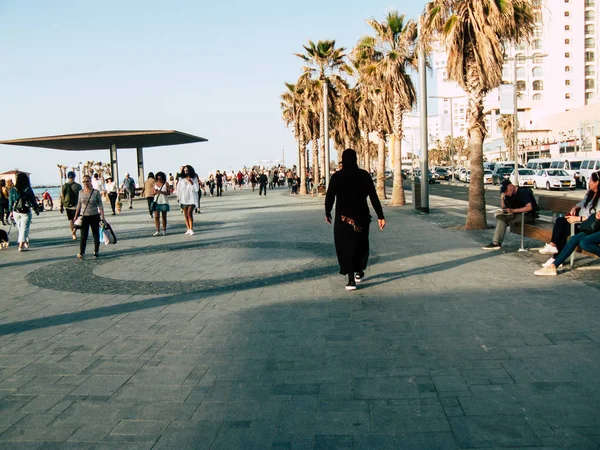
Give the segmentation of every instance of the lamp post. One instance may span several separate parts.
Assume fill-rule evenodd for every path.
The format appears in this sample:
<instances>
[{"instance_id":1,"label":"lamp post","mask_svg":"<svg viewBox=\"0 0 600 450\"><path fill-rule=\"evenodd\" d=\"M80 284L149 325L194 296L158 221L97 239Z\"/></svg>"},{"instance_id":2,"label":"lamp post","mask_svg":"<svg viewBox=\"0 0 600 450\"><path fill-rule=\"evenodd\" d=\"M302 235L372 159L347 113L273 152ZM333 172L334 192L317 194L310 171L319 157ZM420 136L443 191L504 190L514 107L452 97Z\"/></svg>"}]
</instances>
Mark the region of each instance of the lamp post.
<instances>
[{"instance_id":1,"label":"lamp post","mask_svg":"<svg viewBox=\"0 0 600 450\"><path fill-rule=\"evenodd\" d=\"M454 129L453 120L453 99L464 98L467 96L431 96L428 98L436 98L440 99L449 100L450 104L450 125L451 147L451 166L452 178L451 183L453 186L455 181L454 170L454 138L453 127Z\"/></svg>"},{"instance_id":2,"label":"lamp post","mask_svg":"<svg viewBox=\"0 0 600 450\"><path fill-rule=\"evenodd\" d=\"M517 70L517 60L516 55L512 57L504 57L505 61L513 61L513 87L514 85L513 94L513 145L514 151L515 173L515 185L519 186L518 159L518 122L517 118L518 114L518 93ZM537 58L543 58L549 56L546 54L535 54L537 55L525 56L520 57L520 60L531 60Z\"/></svg>"},{"instance_id":3,"label":"lamp post","mask_svg":"<svg viewBox=\"0 0 600 450\"><path fill-rule=\"evenodd\" d=\"M428 156L428 134L427 111L427 91L426 68L426 53L423 45L419 45L418 54L419 89L420 91L419 101L420 119L420 149L421 187L420 211L423 213L429 214L429 179Z\"/></svg>"}]
</instances>

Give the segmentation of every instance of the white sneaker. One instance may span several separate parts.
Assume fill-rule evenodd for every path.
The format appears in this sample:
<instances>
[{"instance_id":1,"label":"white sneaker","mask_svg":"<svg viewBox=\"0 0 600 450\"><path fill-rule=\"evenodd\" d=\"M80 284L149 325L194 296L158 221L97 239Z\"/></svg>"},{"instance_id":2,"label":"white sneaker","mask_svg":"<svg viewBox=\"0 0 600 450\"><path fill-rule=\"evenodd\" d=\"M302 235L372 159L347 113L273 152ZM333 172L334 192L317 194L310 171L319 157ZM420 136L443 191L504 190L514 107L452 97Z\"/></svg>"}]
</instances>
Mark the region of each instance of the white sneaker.
<instances>
[{"instance_id":1,"label":"white sneaker","mask_svg":"<svg viewBox=\"0 0 600 450\"><path fill-rule=\"evenodd\" d=\"M558 249L556 247L549 244L545 244L545 246L538 251L542 254L556 254L558 253Z\"/></svg>"},{"instance_id":2,"label":"white sneaker","mask_svg":"<svg viewBox=\"0 0 600 450\"><path fill-rule=\"evenodd\" d=\"M163 231L162 234L162 236L166 236L166 231Z\"/></svg>"},{"instance_id":3,"label":"white sneaker","mask_svg":"<svg viewBox=\"0 0 600 450\"><path fill-rule=\"evenodd\" d=\"M193 230L189 230L189 233L188 233L190 236L194 235L194 231Z\"/></svg>"},{"instance_id":4,"label":"white sneaker","mask_svg":"<svg viewBox=\"0 0 600 450\"><path fill-rule=\"evenodd\" d=\"M155 237L160 235L159 231L157 231L152 235Z\"/></svg>"},{"instance_id":5,"label":"white sneaker","mask_svg":"<svg viewBox=\"0 0 600 450\"><path fill-rule=\"evenodd\" d=\"M539 276L556 276L557 274L556 268L547 267L543 267L543 268L538 270L534 272L534 275Z\"/></svg>"},{"instance_id":6,"label":"white sneaker","mask_svg":"<svg viewBox=\"0 0 600 450\"><path fill-rule=\"evenodd\" d=\"M543 267L548 267L554 264L555 260L554 258L551 258L545 262L542 266Z\"/></svg>"},{"instance_id":7,"label":"white sneaker","mask_svg":"<svg viewBox=\"0 0 600 450\"><path fill-rule=\"evenodd\" d=\"M185 235L189 235L191 230L188 229L185 233Z\"/></svg>"}]
</instances>

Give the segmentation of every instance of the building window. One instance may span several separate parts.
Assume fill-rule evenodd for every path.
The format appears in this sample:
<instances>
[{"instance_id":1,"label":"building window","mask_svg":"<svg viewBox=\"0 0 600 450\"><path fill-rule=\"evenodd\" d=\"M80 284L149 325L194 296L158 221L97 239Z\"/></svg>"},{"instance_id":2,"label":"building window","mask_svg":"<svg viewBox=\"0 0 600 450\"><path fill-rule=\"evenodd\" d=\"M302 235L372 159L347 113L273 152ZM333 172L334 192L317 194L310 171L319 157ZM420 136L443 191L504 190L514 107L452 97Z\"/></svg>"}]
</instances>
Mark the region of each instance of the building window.
<instances>
[{"instance_id":1,"label":"building window","mask_svg":"<svg viewBox=\"0 0 600 450\"><path fill-rule=\"evenodd\" d=\"M587 10L589 11L585 11L585 19L586 21L590 21L595 20L595 12L592 10Z\"/></svg>"},{"instance_id":2,"label":"building window","mask_svg":"<svg viewBox=\"0 0 600 450\"><path fill-rule=\"evenodd\" d=\"M542 94L541 94L538 93L533 95L533 99L534 101L538 101L542 100Z\"/></svg>"},{"instance_id":3,"label":"building window","mask_svg":"<svg viewBox=\"0 0 600 450\"><path fill-rule=\"evenodd\" d=\"M565 99L569 99L571 98L571 94L570 93L566 93L565 95Z\"/></svg>"},{"instance_id":4,"label":"building window","mask_svg":"<svg viewBox=\"0 0 600 450\"><path fill-rule=\"evenodd\" d=\"M565 31L570 31L570 25L565 25L564 27Z\"/></svg>"},{"instance_id":5,"label":"building window","mask_svg":"<svg viewBox=\"0 0 600 450\"><path fill-rule=\"evenodd\" d=\"M569 66L565 66L565 72L569 72L571 71L571 67Z\"/></svg>"},{"instance_id":6,"label":"building window","mask_svg":"<svg viewBox=\"0 0 600 450\"><path fill-rule=\"evenodd\" d=\"M586 25L585 26L585 34L594 34L595 32L595 25L593 24L588 24Z\"/></svg>"},{"instance_id":7,"label":"building window","mask_svg":"<svg viewBox=\"0 0 600 450\"><path fill-rule=\"evenodd\" d=\"M571 84L571 80L565 80L565 86L570 86Z\"/></svg>"},{"instance_id":8,"label":"building window","mask_svg":"<svg viewBox=\"0 0 600 450\"><path fill-rule=\"evenodd\" d=\"M571 53L569 52L565 52L564 56L566 57L564 58L569 58L571 57Z\"/></svg>"},{"instance_id":9,"label":"building window","mask_svg":"<svg viewBox=\"0 0 600 450\"><path fill-rule=\"evenodd\" d=\"M525 91L526 89L526 82L522 80L519 80L517 83L517 90L520 91Z\"/></svg>"},{"instance_id":10,"label":"building window","mask_svg":"<svg viewBox=\"0 0 600 450\"><path fill-rule=\"evenodd\" d=\"M526 70L524 67L521 67L517 68L517 78L526 78Z\"/></svg>"},{"instance_id":11,"label":"building window","mask_svg":"<svg viewBox=\"0 0 600 450\"><path fill-rule=\"evenodd\" d=\"M516 46L516 50L521 51L527 50L526 49L524 44L519 44Z\"/></svg>"},{"instance_id":12,"label":"building window","mask_svg":"<svg viewBox=\"0 0 600 450\"><path fill-rule=\"evenodd\" d=\"M516 56L516 60L518 64L523 64L525 63L526 59L525 55L521 54L517 54Z\"/></svg>"},{"instance_id":13,"label":"building window","mask_svg":"<svg viewBox=\"0 0 600 450\"><path fill-rule=\"evenodd\" d=\"M585 88L588 89L594 89L595 87L595 83L594 79L590 78L585 80Z\"/></svg>"},{"instance_id":14,"label":"building window","mask_svg":"<svg viewBox=\"0 0 600 450\"><path fill-rule=\"evenodd\" d=\"M543 57L538 54L534 54L533 57L533 63L535 64L539 64L543 63Z\"/></svg>"},{"instance_id":15,"label":"building window","mask_svg":"<svg viewBox=\"0 0 600 450\"><path fill-rule=\"evenodd\" d=\"M594 93L590 92L589 92L585 94L585 99L586 101L590 100L594 98Z\"/></svg>"},{"instance_id":16,"label":"building window","mask_svg":"<svg viewBox=\"0 0 600 450\"><path fill-rule=\"evenodd\" d=\"M595 0L585 0L585 7L594 7L595 5Z\"/></svg>"},{"instance_id":17,"label":"building window","mask_svg":"<svg viewBox=\"0 0 600 450\"><path fill-rule=\"evenodd\" d=\"M570 17L570 13L569 11L565 11L564 14L565 17Z\"/></svg>"},{"instance_id":18,"label":"building window","mask_svg":"<svg viewBox=\"0 0 600 450\"><path fill-rule=\"evenodd\" d=\"M541 91L544 89L543 86L543 81L541 80L537 80L533 82L533 90L536 91Z\"/></svg>"},{"instance_id":19,"label":"building window","mask_svg":"<svg viewBox=\"0 0 600 450\"><path fill-rule=\"evenodd\" d=\"M504 80L508 80L510 77L510 75L508 67L503 67L502 72L502 79Z\"/></svg>"},{"instance_id":20,"label":"building window","mask_svg":"<svg viewBox=\"0 0 600 450\"><path fill-rule=\"evenodd\" d=\"M595 39L593 38L586 38L585 41L585 48L588 49L595 48Z\"/></svg>"},{"instance_id":21,"label":"building window","mask_svg":"<svg viewBox=\"0 0 600 450\"><path fill-rule=\"evenodd\" d=\"M535 39L533 43L533 48L536 49L542 49L542 41L539 39Z\"/></svg>"},{"instance_id":22,"label":"building window","mask_svg":"<svg viewBox=\"0 0 600 450\"><path fill-rule=\"evenodd\" d=\"M591 65L586 65L585 70L585 75L587 76L591 76L595 75L595 67Z\"/></svg>"},{"instance_id":23,"label":"building window","mask_svg":"<svg viewBox=\"0 0 600 450\"><path fill-rule=\"evenodd\" d=\"M570 43L570 39L565 39L564 42L565 45L569 45Z\"/></svg>"},{"instance_id":24,"label":"building window","mask_svg":"<svg viewBox=\"0 0 600 450\"><path fill-rule=\"evenodd\" d=\"M595 53L593 52L585 52L585 61L587 62L591 62L595 61Z\"/></svg>"},{"instance_id":25,"label":"building window","mask_svg":"<svg viewBox=\"0 0 600 450\"><path fill-rule=\"evenodd\" d=\"M532 73L533 77L543 77L543 71L542 67L534 67L532 71Z\"/></svg>"}]
</instances>

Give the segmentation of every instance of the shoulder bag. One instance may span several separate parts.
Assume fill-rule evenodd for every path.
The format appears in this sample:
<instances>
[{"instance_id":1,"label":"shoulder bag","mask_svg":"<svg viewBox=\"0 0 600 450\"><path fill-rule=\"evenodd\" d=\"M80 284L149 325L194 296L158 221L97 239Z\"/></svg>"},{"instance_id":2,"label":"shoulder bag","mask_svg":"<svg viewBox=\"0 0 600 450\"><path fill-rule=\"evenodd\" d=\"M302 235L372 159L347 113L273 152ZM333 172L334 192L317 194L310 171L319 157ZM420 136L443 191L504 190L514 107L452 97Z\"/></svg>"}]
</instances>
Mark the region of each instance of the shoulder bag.
<instances>
[{"instance_id":1,"label":"shoulder bag","mask_svg":"<svg viewBox=\"0 0 600 450\"><path fill-rule=\"evenodd\" d=\"M596 220L595 214L591 214L586 220L581 223L579 227L580 231L588 235L600 232L600 221Z\"/></svg>"},{"instance_id":2,"label":"shoulder bag","mask_svg":"<svg viewBox=\"0 0 600 450\"><path fill-rule=\"evenodd\" d=\"M84 210L77 218L73 223L73 227L76 229L81 229L83 226L83 217L89 205L91 198L94 193L95 189L92 189L92 191L86 203Z\"/></svg>"}]
</instances>

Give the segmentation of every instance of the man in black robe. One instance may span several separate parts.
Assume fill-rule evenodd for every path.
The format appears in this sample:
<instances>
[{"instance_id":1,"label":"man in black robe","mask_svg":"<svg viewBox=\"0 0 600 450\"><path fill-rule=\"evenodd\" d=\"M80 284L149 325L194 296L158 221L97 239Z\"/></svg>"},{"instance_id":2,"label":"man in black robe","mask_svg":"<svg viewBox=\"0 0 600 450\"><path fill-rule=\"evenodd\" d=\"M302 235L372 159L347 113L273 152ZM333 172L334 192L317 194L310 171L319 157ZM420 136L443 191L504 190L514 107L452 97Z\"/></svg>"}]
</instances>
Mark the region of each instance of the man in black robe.
<instances>
[{"instance_id":1,"label":"man in black robe","mask_svg":"<svg viewBox=\"0 0 600 450\"><path fill-rule=\"evenodd\" d=\"M347 291L356 289L356 282L362 281L368 260L369 252L369 228L371 217L366 198L369 197L378 217L378 224L381 231L385 226L385 221L381 204L377 196L373 180L367 171L358 168L356 151L347 148L342 155L342 168L334 174L331 178L325 201L325 214L327 223L331 223L331 212L335 201L336 203L334 234L334 241L341 274L348 275Z\"/></svg>"}]
</instances>

